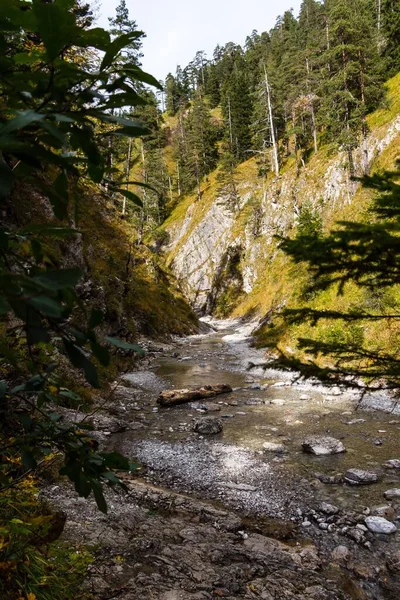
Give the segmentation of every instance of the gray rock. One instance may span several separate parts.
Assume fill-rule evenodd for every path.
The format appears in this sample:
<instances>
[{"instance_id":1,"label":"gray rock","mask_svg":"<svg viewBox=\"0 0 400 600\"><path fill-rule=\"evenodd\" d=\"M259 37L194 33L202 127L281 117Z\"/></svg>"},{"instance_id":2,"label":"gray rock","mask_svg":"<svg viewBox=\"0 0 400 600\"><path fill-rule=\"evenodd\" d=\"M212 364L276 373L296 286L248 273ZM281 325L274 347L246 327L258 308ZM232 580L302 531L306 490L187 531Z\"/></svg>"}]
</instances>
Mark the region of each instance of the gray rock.
<instances>
[{"instance_id":1,"label":"gray rock","mask_svg":"<svg viewBox=\"0 0 400 600\"><path fill-rule=\"evenodd\" d=\"M269 404L281 406L285 404L286 403L284 399L276 398L277 399L272 399Z\"/></svg>"},{"instance_id":2,"label":"gray rock","mask_svg":"<svg viewBox=\"0 0 400 600\"><path fill-rule=\"evenodd\" d=\"M342 442L332 437L326 436L310 436L306 438L302 444L303 451L309 453L314 454L318 456L336 454L345 452L346 450Z\"/></svg>"},{"instance_id":3,"label":"gray rock","mask_svg":"<svg viewBox=\"0 0 400 600\"><path fill-rule=\"evenodd\" d=\"M346 546L342 545L340 545L333 549L331 556L333 560L342 563L347 563L350 559L351 555L350 551Z\"/></svg>"},{"instance_id":4,"label":"gray rock","mask_svg":"<svg viewBox=\"0 0 400 600\"><path fill-rule=\"evenodd\" d=\"M378 482L380 478L378 474L373 472L360 469L349 469L344 476L344 481L351 485L366 485Z\"/></svg>"},{"instance_id":5,"label":"gray rock","mask_svg":"<svg viewBox=\"0 0 400 600\"><path fill-rule=\"evenodd\" d=\"M393 508L389 505L385 505L383 506L373 507L371 511L373 515L383 517L389 520L393 520L395 516L395 512Z\"/></svg>"},{"instance_id":6,"label":"gray rock","mask_svg":"<svg viewBox=\"0 0 400 600\"><path fill-rule=\"evenodd\" d=\"M286 449L284 445L280 443L268 442L264 442L263 445L264 450L268 452L272 452L283 453L287 450Z\"/></svg>"},{"instance_id":7,"label":"gray rock","mask_svg":"<svg viewBox=\"0 0 400 600\"><path fill-rule=\"evenodd\" d=\"M323 483L328 484L342 484L343 482L343 477L341 474L333 475L329 475L318 473L315 474L315 475L317 479Z\"/></svg>"},{"instance_id":8,"label":"gray rock","mask_svg":"<svg viewBox=\"0 0 400 600\"><path fill-rule=\"evenodd\" d=\"M386 467L392 469L400 469L400 459L390 459L392 460L388 460L385 464Z\"/></svg>"},{"instance_id":9,"label":"gray rock","mask_svg":"<svg viewBox=\"0 0 400 600\"><path fill-rule=\"evenodd\" d=\"M337 386L334 386L330 391L331 395L338 396L342 394L342 393L341 389Z\"/></svg>"},{"instance_id":10,"label":"gray rock","mask_svg":"<svg viewBox=\"0 0 400 600\"><path fill-rule=\"evenodd\" d=\"M213 417L204 417L194 423L193 429L195 432L207 435L211 435L220 433L223 429L223 425L220 419Z\"/></svg>"},{"instance_id":11,"label":"gray rock","mask_svg":"<svg viewBox=\"0 0 400 600\"><path fill-rule=\"evenodd\" d=\"M347 425L352 425L364 423L367 420L359 418L361 419L354 419L346 422Z\"/></svg>"},{"instance_id":12,"label":"gray rock","mask_svg":"<svg viewBox=\"0 0 400 600\"><path fill-rule=\"evenodd\" d=\"M352 539L357 543L361 543L365 540L364 533L364 532L359 529L355 528L349 528L345 531L346 535Z\"/></svg>"},{"instance_id":13,"label":"gray rock","mask_svg":"<svg viewBox=\"0 0 400 600\"><path fill-rule=\"evenodd\" d=\"M330 516L333 515L337 514L339 512L339 508L334 505L330 504L326 502L323 502L320 506L320 510L325 514Z\"/></svg>"},{"instance_id":14,"label":"gray rock","mask_svg":"<svg viewBox=\"0 0 400 600\"><path fill-rule=\"evenodd\" d=\"M366 525L371 532L379 534L392 534L397 531L397 527L393 523L382 517L376 516L369 516L371 517L366 517L365 522Z\"/></svg>"},{"instance_id":15,"label":"gray rock","mask_svg":"<svg viewBox=\"0 0 400 600\"><path fill-rule=\"evenodd\" d=\"M387 555L386 564L387 567L390 573L398 575L400 574L400 550L396 551L391 554Z\"/></svg>"},{"instance_id":16,"label":"gray rock","mask_svg":"<svg viewBox=\"0 0 400 600\"><path fill-rule=\"evenodd\" d=\"M310 396L306 394L301 394L303 395L300 395L299 399L305 401L310 400L311 398Z\"/></svg>"},{"instance_id":17,"label":"gray rock","mask_svg":"<svg viewBox=\"0 0 400 600\"><path fill-rule=\"evenodd\" d=\"M385 498L389 500L400 499L400 489L398 488L388 489L384 494Z\"/></svg>"}]
</instances>

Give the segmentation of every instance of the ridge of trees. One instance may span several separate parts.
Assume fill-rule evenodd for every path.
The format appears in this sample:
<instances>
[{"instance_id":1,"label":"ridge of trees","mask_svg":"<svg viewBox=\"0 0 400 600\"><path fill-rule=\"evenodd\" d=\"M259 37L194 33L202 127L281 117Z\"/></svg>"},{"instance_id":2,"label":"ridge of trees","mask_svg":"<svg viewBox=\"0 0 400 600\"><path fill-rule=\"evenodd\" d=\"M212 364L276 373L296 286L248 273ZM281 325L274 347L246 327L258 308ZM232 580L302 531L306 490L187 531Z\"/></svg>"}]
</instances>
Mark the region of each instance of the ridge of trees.
<instances>
[{"instance_id":1,"label":"ridge of trees","mask_svg":"<svg viewBox=\"0 0 400 600\"><path fill-rule=\"evenodd\" d=\"M400 68L397 20L399 16L398 2L383 0L377 3L370 0L303 0L297 19L290 10L284 13L269 32L252 32L242 47L232 43L216 47L210 60L201 50L185 68L178 67L175 75L168 74L165 83L165 104L167 114L177 118L178 124L172 127L172 141L176 165L175 188L178 194L190 191L198 185L196 172L205 175L215 166L215 143L218 143L219 157L225 188L234 194L235 187L231 174L236 164L256 155L261 176L272 171L278 178L282 161L294 155L298 170L304 165L312 152L317 152L322 142L334 143L347 153L349 176L368 174L369 170L367 114L378 107L384 96L384 81L388 73L396 73ZM203 115L214 128L214 135L203 136L203 131L195 131L192 140L184 134L201 102ZM363 172L355 172L354 149L363 144ZM199 138L202 146L203 168L193 167L197 160ZM219 106L222 114L222 122L210 112Z\"/></svg>"}]
</instances>

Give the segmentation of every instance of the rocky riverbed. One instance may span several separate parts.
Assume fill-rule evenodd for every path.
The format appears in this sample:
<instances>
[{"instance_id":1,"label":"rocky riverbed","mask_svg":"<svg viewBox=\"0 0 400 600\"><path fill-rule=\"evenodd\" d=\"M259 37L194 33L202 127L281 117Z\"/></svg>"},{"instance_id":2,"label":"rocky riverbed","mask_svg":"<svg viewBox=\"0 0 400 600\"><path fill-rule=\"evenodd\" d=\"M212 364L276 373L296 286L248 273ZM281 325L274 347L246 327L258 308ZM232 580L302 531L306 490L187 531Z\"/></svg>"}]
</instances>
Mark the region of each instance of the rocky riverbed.
<instances>
[{"instance_id":1,"label":"rocky riverbed","mask_svg":"<svg viewBox=\"0 0 400 600\"><path fill-rule=\"evenodd\" d=\"M149 349L153 357L144 370L125 374L116 385L114 397L96 416L100 444L127 454L142 463L141 480L129 480L129 495L109 493L109 516L98 515L92 503L79 501L70 489L54 485L43 494L71 514L64 536L96 546L96 559L88 581L97 598L160 598L166 600L197 598L247 598L315 600L354 599L398 599L400 595L400 421L394 401L379 395L366 398L360 408L356 394L337 387L329 388L298 381L295 374L269 370L262 352L250 346L251 325L230 321L210 323L214 331ZM224 384L232 386L232 393L167 408L159 407L156 401L161 389Z\"/></svg>"}]
</instances>

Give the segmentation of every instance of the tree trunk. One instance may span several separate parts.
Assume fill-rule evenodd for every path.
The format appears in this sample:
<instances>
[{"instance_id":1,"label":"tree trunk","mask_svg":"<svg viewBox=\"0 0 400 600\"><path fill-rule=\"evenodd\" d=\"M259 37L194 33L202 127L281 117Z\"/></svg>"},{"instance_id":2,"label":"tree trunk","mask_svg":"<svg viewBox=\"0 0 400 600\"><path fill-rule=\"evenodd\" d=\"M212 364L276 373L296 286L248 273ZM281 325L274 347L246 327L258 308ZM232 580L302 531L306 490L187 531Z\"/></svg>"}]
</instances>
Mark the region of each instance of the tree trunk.
<instances>
[{"instance_id":1,"label":"tree trunk","mask_svg":"<svg viewBox=\"0 0 400 600\"><path fill-rule=\"evenodd\" d=\"M182 196L181 195L181 187L180 174L179 165L179 161L176 162L177 172L177 185L178 197Z\"/></svg>"},{"instance_id":2,"label":"tree trunk","mask_svg":"<svg viewBox=\"0 0 400 600\"><path fill-rule=\"evenodd\" d=\"M229 124L230 144L230 149L233 154L233 138L232 125L231 110L230 97L228 97L228 120Z\"/></svg>"},{"instance_id":3,"label":"tree trunk","mask_svg":"<svg viewBox=\"0 0 400 600\"><path fill-rule=\"evenodd\" d=\"M162 406L172 406L192 401L214 397L221 394L232 392L232 388L228 385L224 384L213 385L215 386L208 385L195 389L167 390L161 392L156 402Z\"/></svg>"},{"instance_id":4,"label":"tree trunk","mask_svg":"<svg viewBox=\"0 0 400 600\"><path fill-rule=\"evenodd\" d=\"M129 138L128 151L126 165L126 181L128 182L130 177L131 156L132 148L132 138ZM123 198L122 216L125 216L126 212L126 199L124 196ZM130 189L129 188L129 184L127 183L126 184L126 190Z\"/></svg>"},{"instance_id":5,"label":"tree trunk","mask_svg":"<svg viewBox=\"0 0 400 600\"><path fill-rule=\"evenodd\" d=\"M272 146L273 150L273 159L276 178L279 178L279 165L278 152L276 140L274 127L272 107L271 102L270 88L268 80L268 76L267 71L265 65L264 66L265 82L267 98L268 112L270 125Z\"/></svg>"}]
</instances>

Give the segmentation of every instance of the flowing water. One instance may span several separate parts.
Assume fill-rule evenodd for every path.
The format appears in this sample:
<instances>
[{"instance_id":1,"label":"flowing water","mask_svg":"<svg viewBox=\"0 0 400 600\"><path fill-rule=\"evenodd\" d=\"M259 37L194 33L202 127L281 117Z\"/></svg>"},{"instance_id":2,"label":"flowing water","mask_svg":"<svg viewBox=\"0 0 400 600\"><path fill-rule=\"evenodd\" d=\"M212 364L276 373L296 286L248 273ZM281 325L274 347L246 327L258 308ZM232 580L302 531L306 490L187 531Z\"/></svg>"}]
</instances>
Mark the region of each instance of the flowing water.
<instances>
[{"instance_id":1,"label":"flowing water","mask_svg":"<svg viewBox=\"0 0 400 600\"><path fill-rule=\"evenodd\" d=\"M263 352L250 346L250 327L234 321L213 322L215 332L177 341L173 349L156 360L151 371L128 374L125 378L140 399L132 418L141 418L146 427L113 436L113 447L136 456L148 469L149 476L158 482L181 490L215 498L241 509L289 518L308 505L324 499L335 503L342 509L359 508L385 504L383 491L400 486L398 471L385 469L383 465L389 459L400 458L400 416L387 412L358 409L353 393L294 381L293 374L267 370L256 366L265 360ZM159 390L167 388L181 388L218 383L230 384L235 391L212 399L168 408L158 408L156 401ZM315 476L316 472L331 475L343 473L350 468L358 468L376 472L382 477L379 483L362 486L332 485L322 484ZM345 454L321 457L304 454L300 443L310 434L331 436L342 440L347 450ZM211 403L221 409L206 414L222 419L224 427L222 434L202 437L192 431L193 422L205 415L204 408ZM286 449L284 453L264 452L263 442L282 443Z\"/></svg>"}]
</instances>

